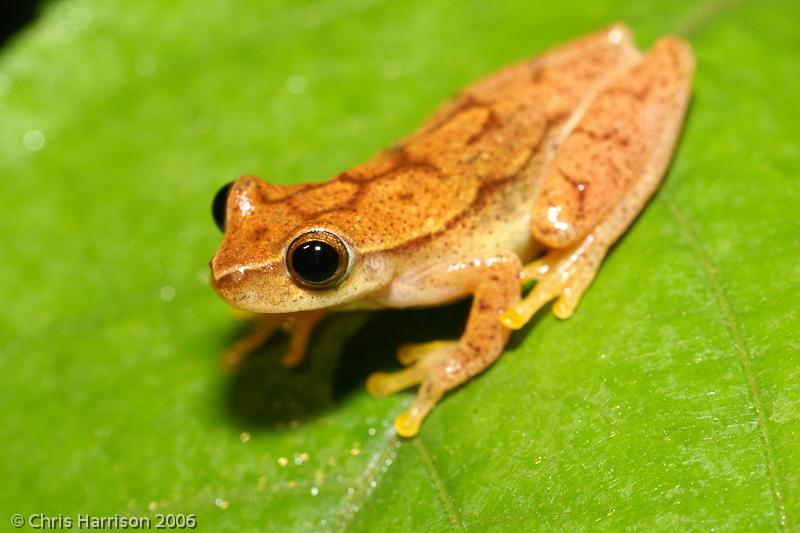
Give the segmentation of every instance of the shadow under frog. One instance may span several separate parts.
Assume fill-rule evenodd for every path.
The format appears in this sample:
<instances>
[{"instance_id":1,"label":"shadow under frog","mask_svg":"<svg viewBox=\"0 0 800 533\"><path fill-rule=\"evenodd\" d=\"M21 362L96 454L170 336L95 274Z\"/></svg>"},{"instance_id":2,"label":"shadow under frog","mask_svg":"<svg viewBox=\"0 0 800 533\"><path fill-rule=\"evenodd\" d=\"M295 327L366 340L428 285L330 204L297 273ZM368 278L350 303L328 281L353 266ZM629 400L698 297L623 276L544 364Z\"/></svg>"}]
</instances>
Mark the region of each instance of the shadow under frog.
<instances>
[{"instance_id":1,"label":"shadow under frog","mask_svg":"<svg viewBox=\"0 0 800 533\"><path fill-rule=\"evenodd\" d=\"M462 332L471 301L464 301L443 307L434 308L342 313L330 316L320 323L309 348L308 357L296 368L285 368L278 360L287 348L288 336L278 335L242 363L241 368L229 375L226 390L228 411L234 421L250 430L281 430L297 422L313 419L353 394L363 391L366 379L372 372L403 368L394 356L400 346L407 343L422 342L430 338L454 338ZM508 347L513 350L524 339L527 333L547 312L541 312L524 329L513 334ZM231 329L230 338L240 338L244 327Z\"/></svg>"}]
</instances>

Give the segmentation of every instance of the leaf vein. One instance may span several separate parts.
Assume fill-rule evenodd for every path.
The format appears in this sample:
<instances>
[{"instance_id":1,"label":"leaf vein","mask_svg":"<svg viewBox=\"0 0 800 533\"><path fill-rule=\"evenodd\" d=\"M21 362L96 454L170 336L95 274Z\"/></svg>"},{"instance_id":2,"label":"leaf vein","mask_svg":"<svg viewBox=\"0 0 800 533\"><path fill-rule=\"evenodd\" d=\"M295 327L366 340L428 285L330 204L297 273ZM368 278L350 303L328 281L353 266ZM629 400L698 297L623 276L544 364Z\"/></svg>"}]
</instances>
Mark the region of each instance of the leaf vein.
<instances>
[{"instance_id":1,"label":"leaf vein","mask_svg":"<svg viewBox=\"0 0 800 533\"><path fill-rule=\"evenodd\" d=\"M761 439L774 502L781 530L785 531L787 522L785 502L782 494L774 452L770 437L766 418L764 414L760 389L751 365L752 354L750 349L742 335L733 310L720 281L717 267L716 267L692 228L687 218L682 212L675 201L668 192L662 191L660 196L665 202L670 213L679 226L707 277L709 285L715 296L736 353L747 382L751 402L755 411L758 432Z\"/></svg>"},{"instance_id":2,"label":"leaf vein","mask_svg":"<svg viewBox=\"0 0 800 533\"><path fill-rule=\"evenodd\" d=\"M452 498L449 494L444 483L429 454L425 445L420 436L417 436L414 441L414 446L423 464L434 489L442 504L448 519L453 530L461 530L462 526L460 521Z\"/></svg>"},{"instance_id":3,"label":"leaf vein","mask_svg":"<svg viewBox=\"0 0 800 533\"><path fill-rule=\"evenodd\" d=\"M743 0L711 0L701 4L697 8L692 11L678 24L674 30L676 34L689 37L695 34L712 20L716 18L720 13L743 2Z\"/></svg>"}]
</instances>

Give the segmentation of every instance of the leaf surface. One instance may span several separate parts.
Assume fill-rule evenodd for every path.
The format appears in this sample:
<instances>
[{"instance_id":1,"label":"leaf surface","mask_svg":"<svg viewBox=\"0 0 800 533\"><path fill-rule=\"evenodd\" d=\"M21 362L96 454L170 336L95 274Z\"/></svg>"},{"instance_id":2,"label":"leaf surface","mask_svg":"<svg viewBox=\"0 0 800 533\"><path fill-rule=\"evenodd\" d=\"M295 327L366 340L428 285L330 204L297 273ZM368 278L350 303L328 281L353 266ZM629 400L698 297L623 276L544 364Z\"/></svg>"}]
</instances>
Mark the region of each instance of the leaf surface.
<instances>
[{"instance_id":1,"label":"leaf surface","mask_svg":"<svg viewBox=\"0 0 800 533\"><path fill-rule=\"evenodd\" d=\"M200 530L492 530L657 529L800 529L800 367L799 362L800 224L797 66L800 62L793 1L639 2L447 2L350 0L337 2L138 2L128 5L90 0L50 2L38 22L7 44L0 56L0 170L5 188L0 204L3 268L0 272L0 408L5 414L0 465L5 513L151 516L157 513L196 513ZM396 367L392 353L403 343L458 335L467 307L338 315L321 324L307 364L294 372L279 368L285 338L271 343L233 377L218 372L218 355L248 326L234 322L208 286L207 262L220 239L208 212L215 189L236 176L253 173L279 184L321 180L357 163L414 128L437 104L474 78L616 20L628 22L644 48L666 32L687 35L698 61L693 105L672 170L651 204L610 255L574 317L564 323L545 313L512 339L512 347L493 368L442 401L414 441L399 441L389 425L411 394L376 400L366 394L362 381L372 371Z\"/></svg>"}]
</instances>

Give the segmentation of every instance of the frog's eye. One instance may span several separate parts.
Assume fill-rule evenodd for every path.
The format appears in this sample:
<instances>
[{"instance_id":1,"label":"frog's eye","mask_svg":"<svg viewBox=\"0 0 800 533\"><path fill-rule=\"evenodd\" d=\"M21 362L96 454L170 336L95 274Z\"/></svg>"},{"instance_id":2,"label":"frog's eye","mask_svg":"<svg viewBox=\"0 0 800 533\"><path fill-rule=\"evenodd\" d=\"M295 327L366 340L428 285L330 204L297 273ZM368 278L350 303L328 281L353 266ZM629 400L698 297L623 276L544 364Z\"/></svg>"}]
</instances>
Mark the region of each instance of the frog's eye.
<instances>
[{"instance_id":1,"label":"frog's eye","mask_svg":"<svg viewBox=\"0 0 800 533\"><path fill-rule=\"evenodd\" d=\"M233 182L229 182L220 189L215 195L212 204L212 214L216 224L221 231L225 232L226 220L226 210L228 197L233 184Z\"/></svg>"},{"instance_id":2,"label":"frog's eye","mask_svg":"<svg viewBox=\"0 0 800 533\"><path fill-rule=\"evenodd\" d=\"M349 260L347 248L339 237L326 231L311 231L296 238L290 245L287 252L287 266L289 272L296 282L303 286L314 289L329 288L335 286L343 280L347 273Z\"/></svg>"}]
</instances>

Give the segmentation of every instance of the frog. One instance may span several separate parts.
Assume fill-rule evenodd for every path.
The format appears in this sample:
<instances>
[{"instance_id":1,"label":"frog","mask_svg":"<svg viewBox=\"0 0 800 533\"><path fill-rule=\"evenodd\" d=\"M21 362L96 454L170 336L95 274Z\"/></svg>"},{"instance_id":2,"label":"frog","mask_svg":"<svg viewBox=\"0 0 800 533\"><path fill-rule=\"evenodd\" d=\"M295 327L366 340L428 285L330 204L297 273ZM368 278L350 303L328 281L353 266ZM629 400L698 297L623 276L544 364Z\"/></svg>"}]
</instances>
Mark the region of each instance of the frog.
<instances>
[{"instance_id":1,"label":"frog","mask_svg":"<svg viewBox=\"0 0 800 533\"><path fill-rule=\"evenodd\" d=\"M403 368L394 372L373 372L366 381L367 392L378 398L417 386L416 396L394 420L396 434L411 438L444 395L486 370L503 354L512 331L520 329L548 303L559 320L572 316L610 249L642 211L664 178L679 139L691 95L694 61L690 46L678 36L661 36L646 53L635 45L630 29L619 22L502 69L462 89L424 121L416 131L362 163L321 182L281 185L246 175L222 187L213 200L213 215L224 236L210 263L212 287L225 302L256 317L256 327L223 355L223 366L231 371L281 328L290 334L289 348L280 361L289 368L302 362L316 325L330 312L440 306L471 297L469 314L461 337L400 346L396 355Z\"/></svg>"}]
</instances>

